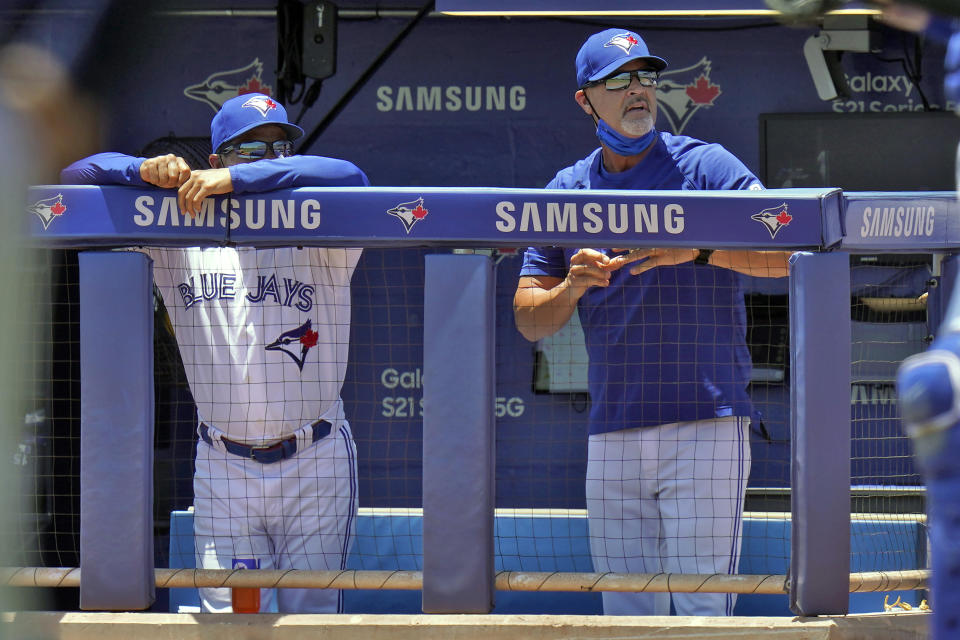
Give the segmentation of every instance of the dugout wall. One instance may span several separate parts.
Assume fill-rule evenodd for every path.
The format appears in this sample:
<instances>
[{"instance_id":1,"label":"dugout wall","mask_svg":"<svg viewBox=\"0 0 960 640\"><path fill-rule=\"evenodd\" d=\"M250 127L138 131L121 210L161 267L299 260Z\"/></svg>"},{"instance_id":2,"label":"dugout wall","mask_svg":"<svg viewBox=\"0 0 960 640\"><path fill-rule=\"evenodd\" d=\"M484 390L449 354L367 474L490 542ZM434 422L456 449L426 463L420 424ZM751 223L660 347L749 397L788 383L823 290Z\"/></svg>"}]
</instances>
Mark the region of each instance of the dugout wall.
<instances>
[{"instance_id":1,"label":"dugout wall","mask_svg":"<svg viewBox=\"0 0 960 640\"><path fill-rule=\"evenodd\" d=\"M366 170L375 184L540 187L560 167L584 155L597 142L572 99L572 60L580 41L605 20L584 22L537 19L461 19L431 15L386 60L309 152L348 158ZM865 55L844 56L853 96L830 103L818 101L799 52L809 30L785 28L768 20L611 21L637 28L671 63L668 85L676 90L661 100L660 128L722 143L755 169L759 163L755 115L784 110L843 112L913 110L926 101L943 107L939 66L926 70L923 79L912 85L900 64ZM362 346L344 393L353 406L357 436L373 455L361 461L365 504L400 508L417 507L422 500L419 405L422 398L422 343L415 337L422 328L419 293L423 277L408 269L432 251L417 247L398 251L374 248L365 252L366 279L358 290L355 343ZM134 153L147 141L172 133L204 137L217 104L186 90L219 80L232 86L275 86L275 21L272 13L241 0L229 4L213 1L193 6L209 15L171 12L152 17L149 33L136 34L142 47L159 47L165 42L244 41L243 49L184 46L171 53L170 63L148 73L122 56L96 56L88 66L92 75L111 80L104 92L105 148ZM508 426L499 431L498 467L505 471L497 486L498 505L508 508L577 508L582 502L582 454L574 445L577 420L583 410L583 392L541 393L530 388L540 356L510 330L498 331L498 385L494 408ZM868 488L890 482L909 488L918 482L904 441L891 437L897 419L884 377L855 371L851 413L865 433L853 442L856 484L867 487L864 501L876 503L883 492ZM317 106L304 112L302 124L310 131L419 7L400 1L396 14L350 0L341 4L339 74L326 81ZM57 487L42 535L54 540L49 562L72 565L77 553L78 450L77 435L76 393L49 416L50 425L56 445ZM158 408L165 428L157 437L160 451L157 499L166 502L155 516L163 536L165 513L188 506L192 417L185 387L170 384ZM753 397L763 397L766 434L754 432L754 446L765 463L754 465L750 488L766 490L756 499L769 507L789 493L789 423L784 384L756 381ZM73 42L78 16L3 15L0 20L33 22L44 42ZM888 333L891 324L855 321L871 329L861 360L889 361L881 346L906 341L922 349L922 335ZM787 291L750 284L760 314L775 309L771 299ZM884 31L885 58L895 58L913 42L900 33ZM497 272L499 291L509 291L516 258L507 256ZM58 324L58 350L69 351L77 344L66 323ZM67 370L53 376L57 389L77 391ZM942 51L929 42L920 49L928 59L942 59ZM693 100L687 92L704 78L707 92ZM556 442L546 458L536 443ZM864 263L852 274L884 268ZM782 319L769 324L771 331L782 331ZM888 250L871 244L864 255ZM872 280L890 288L885 274ZM776 557L788 556L781 544ZM917 290L912 282L900 292Z\"/></svg>"},{"instance_id":2,"label":"dugout wall","mask_svg":"<svg viewBox=\"0 0 960 640\"><path fill-rule=\"evenodd\" d=\"M424 232L413 241L440 243L462 243L467 236L473 242L524 244L537 242L582 244L583 238L573 238L566 232L527 226L511 214L517 210L514 200L522 199L526 211L541 205L546 210L548 201L562 197L574 206L589 207L598 198L610 203L611 222L620 208L619 202L635 202L638 196L650 210L674 211L676 221L671 239L666 230L655 241L697 246L708 242L742 246L748 245L758 229L752 228L745 222L756 223L743 212L750 210L766 210L773 201L787 200L798 224L773 242L776 246L787 247L794 241L802 246L833 245L840 240L840 198L838 193L829 191L765 192L641 192L635 194L599 194L568 192L553 194L541 191L466 190L416 190L425 203L429 202L435 217L430 219L430 237ZM163 214L164 204L155 198L161 192L151 191L139 194L126 188L57 187L35 189L33 195L38 203L57 199L67 211L89 211L92 215L60 217L56 226L45 227L37 220L36 234L47 243L76 244L96 243L125 245L142 240L145 227L176 244L205 242L227 234L233 243L256 242L259 246L303 242L302 230L317 219L310 216L289 216L289 225L273 225L270 229L218 228L214 208L222 205L224 212L237 205L241 212L263 198L255 196L220 200L208 208L207 215L189 223L174 223L175 217ZM407 233L387 226L392 200L410 198L409 190L402 191L377 189L355 190L335 188L320 190L300 189L281 196L275 193L270 201L279 201L289 212L321 210L331 212L322 218L322 236L312 238L310 242L351 244L363 241L359 229L368 235L372 229L381 228L380 240L366 240L374 244L387 244L412 240ZM842 521L849 516L846 483L829 482L821 486L820 499L831 493L839 497L833 501L835 508L829 512L810 508L794 521L804 525L795 529L793 558L797 562L824 556L820 553L810 553L810 546L819 534L815 523L826 516ZM83 379L86 416L82 446L92 451L99 434L113 432L120 421L111 416L117 407L110 393L98 400L97 389L103 386L102 375ZM829 419L798 424L794 431L813 440L822 440L830 434L846 433L844 412L821 397L806 399L801 394L793 401L795 421L810 411L833 407L827 414L840 420L840 428ZM489 386L459 389L456 383L446 388L443 401L457 407L479 402L476 414L481 419L475 431L467 428L466 433L477 433L481 438L492 437L492 424L484 424L482 408L484 404L492 406L492 370L478 371L479 378L491 380ZM429 490L439 489L442 495L437 503L440 515L440 531L447 533L452 526L463 523L461 517L443 513L462 500L461 492L436 480L449 474L430 474L430 464L447 464L448 455L425 456L425 481L430 481ZM794 568L794 587L801 593L809 584L812 593L828 593L824 584L837 585L835 563L831 560L829 565L806 566L801 563ZM796 259L802 283L807 263L829 265L809 276L817 280L828 276L843 293L850 288L845 285L846 261L835 256L810 254ZM466 516L476 523L462 530L467 539L458 538L454 548L465 542L471 548L483 549L490 539L491 528L475 525L492 516L492 494L487 508ZM822 368L814 372L826 382L830 371L842 381L831 388L843 388L845 366L824 366L830 356L842 364L847 360L844 350L831 349L826 352L807 351L810 362ZM795 482L806 485L816 479L830 478L839 470L843 476L845 456L840 453L840 462L819 456L811 461L833 470L831 474L816 466L800 465ZM86 328L100 334L115 336L129 333L129 327L143 326L118 315L108 315L92 320L99 326ZM98 539L106 535L98 529L115 518L99 517L97 506L109 509L116 507L108 500L87 504L82 526ZM143 476L142 468L134 464L121 480L114 475L113 480L145 496L151 493L150 478ZM125 565L142 564L149 554L142 545L133 545L124 553L111 552L111 561ZM83 485L91 492L105 480L101 467L106 461L84 465ZM451 438L449 452L455 452L463 434L434 428L431 433L436 437L427 450L443 446L444 436ZM437 309L437 303L427 303L425 310L425 322L439 322L439 328L450 315L447 308ZM91 373L93 364L106 358L103 348L83 352L82 370ZM81 278L81 283L101 288L112 272L122 273L130 270L106 268L98 270L99 276L91 279ZM461 583L459 572L464 567L453 565L449 558L437 565L439 573ZM92 566L102 561L103 552L91 547L82 548L81 565ZM133 584L143 584L143 576L135 572L123 572L131 583L111 586L118 593L130 593ZM479 588L492 589L492 564L481 563L474 571L481 570ZM137 531L149 530L150 514L141 512L140 517L125 516L125 520ZM130 255L122 253L99 253L92 264L130 260ZM443 553L444 544L425 545L424 569L430 566L430 553ZM716 207L726 207L729 213L718 217L744 221L735 228L727 222L717 219ZM842 316L846 309L846 296L833 296L835 312ZM808 613L826 612L820 606L839 607L835 602L830 605L796 604ZM492 314L493 303L492 288L473 304L483 303ZM440 266L435 286L450 286L447 270ZM474 335L475 342L481 349L492 348L492 332L485 339ZM794 324L796 330L819 329L810 319ZM476 479L493 472L493 464L485 470L481 469L472 477ZM447 596L451 590L440 581L437 594ZM814 345L821 341L811 335L810 339L797 339L800 343ZM439 291L431 295L444 303L451 297ZM427 608L431 591L425 581L424 603ZM828 302L820 296L817 301L818 311L823 311ZM438 606L445 610L464 606L461 602ZM616 243L623 238L613 237L591 239ZM478 256L461 256L460 261L475 260L486 261ZM147 360L140 363L140 370L153 369ZM492 553L486 552L478 555L492 563ZM801 498L797 503L804 510L810 502ZM432 497L425 493L424 507L431 505ZM146 305L141 305L140 316L148 318ZM335 212L353 210L349 218ZM431 362L435 364L442 361L439 356L431 356ZM451 375L462 368L462 363L451 369ZM107 388L115 392L116 383L107 383ZM846 344L843 332L838 332L841 344ZM795 364L797 372L805 372L804 366ZM822 436L812 430L826 428ZM443 214L447 211L458 211L461 215ZM92 608L114 608L98 604ZM110 323L110 327L100 327L99 323ZM603 204L596 204L600 211L606 208ZM141 604L148 607L149 596ZM794 296L802 300L802 295L795 291ZM847 557L840 544L841 556ZM88 297L81 289L81 299ZM469 318L468 310L460 313ZM836 314L825 313L824 319ZM139 203L131 209L130 202ZM840 393L845 403L847 395Z\"/></svg>"},{"instance_id":3,"label":"dugout wall","mask_svg":"<svg viewBox=\"0 0 960 640\"><path fill-rule=\"evenodd\" d=\"M841 214L849 229L858 215L863 216L864 204L876 208L878 203L897 208L906 197L891 194L854 194L843 197L843 206L837 192L795 191L765 191L760 193L682 193L645 192L601 195L596 194L553 194L541 191L481 190L475 193L468 190L417 191L425 199L439 204L431 209L435 215L447 210L465 211L466 227L456 215L439 215L420 226L429 231L411 239L389 214L389 210L381 202L409 197L407 191L374 189L352 194L351 189L303 190L237 200L242 212L246 202L280 201L284 206L296 211L296 207L289 204L322 198L324 211L342 210L346 201L355 198L364 205L359 208L364 212L352 218L339 218L336 214L324 217L329 221L332 237L314 237L311 242L353 243L357 238L350 230L356 224L367 233L372 226L380 225L384 232L370 243L383 244L417 242L460 244L466 234L476 234L479 243L496 244L508 236L522 244L534 240L517 236L543 233L530 226L526 230L509 228L508 198L525 198L528 202L545 202L551 198L573 198L574 202L613 197L612 203L639 198L650 208L674 201L684 209L684 231L678 235L680 241L692 244L709 242L705 237L694 238L697 229L712 236L710 242L725 237L731 244L758 223L744 214L744 207L755 208L766 204L768 198L788 201L794 214L804 220L777 242L788 247L790 242L822 242L824 238L838 238ZM141 192L125 188L51 187L34 191L37 203L57 198L65 208L61 217L45 228L38 218L34 232L44 244L130 244L134 235L143 238L143 226L157 234L157 241L179 243L185 241L202 243L201 234L210 234L213 239L226 231L218 230L215 218L209 227L180 228L171 224L159 224L164 219L158 216L153 221L156 224L144 225L144 212L129 204L137 201L143 206L162 191ZM833 376L841 373L836 381L827 384L824 392L810 395L810 410L823 411L823 393L835 393L844 388L844 370L849 381L849 365L841 345L849 343L837 329L843 325L849 306L846 294L833 296L835 308L831 312L825 309L821 282L833 282L841 291L849 290L843 274L847 265L846 253L825 254L821 258L830 259L833 264L827 274L815 271L805 286L798 280L795 285L801 289L793 294L800 304L804 294L810 295L812 302L802 307L816 307L809 319L794 324L795 327L808 327L810 338L794 337L793 344L823 345L828 338L840 341L826 353L837 360L830 366L828 358L812 349L798 349L796 356L807 357L811 364L806 366L826 366L825 371ZM833 410L824 413L842 422L834 422L826 417L811 426L825 429L822 433L801 428L795 430L795 441L809 447L808 458L814 463L826 465L834 474L845 467L849 474L848 459L830 459L822 455L823 450L843 452L843 442L834 442L830 439L849 433L849 429L836 429L842 423L845 412L833 405ZM821 549L822 536L792 536L795 551L789 557L798 562L805 558L812 564L796 569L793 574L799 587L804 584L804 575L810 576L811 592L820 598L838 585L838 575L828 578L828 587L816 580L837 573L846 581L847 572L836 570L844 564L832 561L824 567L816 566L816 559L825 557ZM810 515L795 519L794 525L816 531L816 517L826 516L828 521L844 515L841 505L846 504L849 513L848 484L835 481L827 483L815 499L796 503ZM921 206L940 213L931 219L937 222L936 233L945 239L935 245L918 247L930 251L951 248L956 230L952 222L955 204L947 194L915 194L908 199L914 207ZM107 322L115 323L118 326L106 331L96 326L89 329L94 335L111 336L113 339L129 333L139 322L130 322L136 314L129 317L111 313L106 305L94 305L93 309L101 309ZM229 231L233 242L246 242L255 235L258 243L293 242L292 233L298 232L296 222L289 228L243 236L248 232L242 229ZM125 277L130 269L102 269L92 272L100 276L86 279L92 286L101 290L114 290L103 286L110 278ZM715 206L729 207L731 219L739 221L743 229L719 232L712 225L725 225L724 221L716 221ZM797 475L796 482L821 481L829 475L823 468L804 464L798 470L808 473L806 481ZM96 465L87 465L85 484L93 493L105 477ZM145 477L135 473L120 484L135 491L137 487L148 493L150 491ZM95 509L88 520L94 526L89 531L101 539L112 533L110 530L96 530L109 521L97 518ZM465 401L477 402L480 394L469 388L465 397L459 400L453 392L443 400L458 406ZM125 559L122 553L110 557L113 563L143 562L143 547ZM100 402L111 412L119 408L113 400L118 383L109 386L109 391ZM108 427L100 433L110 441L118 423L109 419L103 424ZM92 349L95 357L110 360L114 352L108 348ZM128 259L128 254L99 253L101 261ZM147 513L129 522L135 529L147 522ZM477 527L477 545L489 539L483 527ZM550 238L549 242L583 242L582 237L571 240L558 236ZM819 509L834 495L833 503L840 511ZM805 410L799 403L790 411L790 415L801 416ZM95 554L105 552L90 550L95 555L85 562L88 566L101 560ZM99 437L96 429L85 430L85 439ZM485 256L459 256L460 259L488 261ZM812 614L820 604L799 605ZM88 393L95 393L97 383L83 385ZM791 364L796 376L802 367L796 362ZM95 403L91 415L102 418ZM457 492L446 499L456 505ZM600 238L602 242L617 242L617 238ZM856 240L842 240L856 249ZM416 384L416 377L405 377L409 384ZM486 574L486 583L481 579L476 585L488 584L490 573ZM149 312L149 305L141 305L141 313ZM819 374L821 382L829 379L825 372ZM836 528L836 519L833 525L824 527L825 532ZM101 504L109 510L117 506L113 504ZM163 208L158 199L151 206ZM440 312L441 318L449 318L448 312ZM918 244L912 241L903 245L912 247ZM836 611L836 602L827 606ZM836 545L831 550L842 549L843 545ZM143 432L132 434L142 439ZM133 591L121 589L128 596ZM400 346L407 345L405 340L400 340ZM818 326L814 321L827 321ZM222 200L216 207L230 200ZM444 301L448 296L437 296Z\"/></svg>"},{"instance_id":4,"label":"dugout wall","mask_svg":"<svg viewBox=\"0 0 960 640\"><path fill-rule=\"evenodd\" d=\"M383 60L308 152L346 158L363 168L375 185L541 187L560 169L597 146L590 126L573 100L573 60L580 42L599 27L612 22L635 28L670 61L660 102L660 129L720 143L760 174L762 152L756 124L760 114L784 111L828 112L853 117L860 111L898 112L950 106L943 101L941 68L933 64L915 83L897 59L915 45L910 36L880 27L881 55L847 54L843 62L850 80L851 98L827 103L819 100L800 52L812 29L785 27L768 18L738 18L630 20L618 17L581 20L530 18L465 18L428 14L402 43L391 49L388 45L422 5L411 0L394 3L389 11L362 0L342 0L339 5L338 69L309 110L295 104L290 111L310 133L383 53ZM169 64L146 73L126 55L77 55L82 78L103 97L103 148L137 155L149 141L171 136L207 138L210 118L224 99L247 87L275 90L277 60L275 11L253 0L206 0L180 12L144 2L134 9L150 19L131 23L144 31L133 33L107 21L99 32L84 20L90 16L23 11L0 15L0 26L61 47L75 47L102 32L105 47L119 46L119 36L130 37L134 46L155 49L170 41L190 43L170 53ZM410 418L421 398L418 388L399 386L404 374L416 378L416 367L373 367L356 375L384 376L385 383L373 387L382 408L369 416L369 423L389 412L392 428L415 436L419 427ZM521 408L537 401L559 415L576 417L579 403L529 394L525 384L500 389L505 413L521 433L540 429ZM404 506L418 500L417 463L410 457L405 481L397 469L389 486L369 468L371 498L386 506ZM418 262L421 255L412 249L408 254L369 254L365 260L379 260L385 271L370 274L368 297L397 296L402 264ZM786 414L777 419L781 397L770 402L767 447L773 457L786 461ZM784 488L788 476L782 464L753 469L754 483ZM536 503L563 507L576 492L576 484L543 490ZM357 307L372 334L385 318L374 304ZM769 180L771 188L811 184L788 172ZM74 430L77 417L51 416L58 434ZM942 48L924 41L917 51L928 60L943 58ZM775 290L753 282L751 291L759 296L786 295L785 286ZM885 398L886 386L859 389L857 398ZM527 367L526 359L509 355L501 360L506 371ZM419 362L418 346L396 358L398 365ZM247 42L243 50L205 46L209 41ZM917 164L923 153L888 158L886 162ZM887 405L857 402L859 410L868 412ZM519 465L529 456L521 445L513 458ZM763 299L757 306L761 313L775 306ZM370 353L369 362L388 361L380 354ZM170 468L171 478L182 477L184 469ZM514 485L505 484L498 494L506 497ZM171 453L182 444L174 438L168 445ZM509 335L518 350L526 345ZM179 426L187 416L170 417ZM782 331L782 318L770 326ZM118 11L111 21L130 15Z\"/></svg>"}]
</instances>

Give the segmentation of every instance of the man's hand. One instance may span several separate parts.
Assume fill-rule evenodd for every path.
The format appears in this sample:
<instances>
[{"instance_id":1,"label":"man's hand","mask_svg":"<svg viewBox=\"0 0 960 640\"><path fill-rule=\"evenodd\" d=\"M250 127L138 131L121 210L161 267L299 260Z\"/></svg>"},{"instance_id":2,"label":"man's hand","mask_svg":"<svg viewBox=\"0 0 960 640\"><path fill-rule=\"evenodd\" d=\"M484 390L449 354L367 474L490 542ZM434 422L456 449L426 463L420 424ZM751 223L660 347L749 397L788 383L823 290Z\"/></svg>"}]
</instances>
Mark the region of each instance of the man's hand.
<instances>
[{"instance_id":1,"label":"man's hand","mask_svg":"<svg viewBox=\"0 0 960 640\"><path fill-rule=\"evenodd\" d=\"M603 253L592 249L581 249L571 257L569 270L566 279L567 287L577 300L591 286L607 287L609 284L611 271L620 267L610 268L611 259Z\"/></svg>"},{"instance_id":2,"label":"man's hand","mask_svg":"<svg viewBox=\"0 0 960 640\"><path fill-rule=\"evenodd\" d=\"M146 183L163 188L175 188L187 181L191 174L191 170L183 158L172 154L168 154L147 159L140 165L140 177Z\"/></svg>"},{"instance_id":3,"label":"man's hand","mask_svg":"<svg viewBox=\"0 0 960 640\"><path fill-rule=\"evenodd\" d=\"M610 270L617 270L631 263L644 261L630 268L630 273L635 276L657 267L674 265L692 261L699 255L699 249L687 249L683 248L671 249L655 249L613 249L617 252L627 251L627 253L611 258L606 268Z\"/></svg>"},{"instance_id":4,"label":"man's hand","mask_svg":"<svg viewBox=\"0 0 960 640\"><path fill-rule=\"evenodd\" d=\"M228 167L194 171L178 190L178 203L181 211L193 216L199 213L203 200L209 196L229 193L233 191L232 181Z\"/></svg>"},{"instance_id":5,"label":"man's hand","mask_svg":"<svg viewBox=\"0 0 960 640\"><path fill-rule=\"evenodd\" d=\"M536 341L553 334L566 324L576 309L578 301L591 286L606 287L610 284L611 270L607 268L610 258L604 253L591 249L581 249L571 256L569 267L565 278L553 276L520 276L514 298L514 317L517 328L527 340Z\"/></svg>"}]
</instances>

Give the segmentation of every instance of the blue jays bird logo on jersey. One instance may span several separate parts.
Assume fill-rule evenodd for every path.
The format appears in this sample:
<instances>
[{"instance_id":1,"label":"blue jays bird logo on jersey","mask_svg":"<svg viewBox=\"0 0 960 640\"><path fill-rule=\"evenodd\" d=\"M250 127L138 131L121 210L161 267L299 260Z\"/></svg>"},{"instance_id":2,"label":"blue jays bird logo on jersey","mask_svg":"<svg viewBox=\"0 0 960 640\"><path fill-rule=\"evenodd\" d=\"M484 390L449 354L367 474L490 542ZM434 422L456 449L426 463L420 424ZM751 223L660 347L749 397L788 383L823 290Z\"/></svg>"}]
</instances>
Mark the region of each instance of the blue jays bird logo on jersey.
<instances>
[{"instance_id":1,"label":"blue jays bird logo on jersey","mask_svg":"<svg viewBox=\"0 0 960 640\"><path fill-rule=\"evenodd\" d=\"M387 211L388 214L396 217L401 220L408 235L414 225L428 215L428 210L423 207L424 199L421 197L414 201L399 204Z\"/></svg>"},{"instance_id":2,"label":"blue jays bird logo on jersey","mask_svg":"<svg viewBox=\"0 0 960 640\"><path fill-rule=\"evenodd\" d=\"M312 323L309 318L305 323L294 329L284 332L273 342L265 346L265 350L276 351L281 351L291 357L297 365L301 372L309 349L317 345L319 336L317 331L312 330ZM292 346L293 351L286 348ZM299 345L299 353L296 352Z\"/></svg>"},{"instance_id":3,"label":"blue jays bird logo on jersey","mask_svg":"<svg viewBox=\"0 0 960 640\"><path fill-rule=\"evenodd\" d=\"M771 238L775 238L778 232L784 227L789 225L792 220L792 216L788 212L788 204L784 203L779 206L765 209L751 216L752 219L763 224L770 234Z\"/></svg>"},{"instance_id":4,"label":"blue jays bird logo on jersey","mask_svg":"<svg viewBox=\"0 0 960 640\"><path fill-rule=\"evenodd\" d=\"M184 88L183 94L189 98L206 103L217 113L224 102L239 95L250 93L272 94L272 87L262 83L262 72L263 64L256 58L246 66L230 70L214 72L201 82Z\"/></svg>"},{"instance_id":5,"label":"blue jays bird logo on jersey","mask_svg":"<svg viewBox=\"0 0 960 640\"><path fill-rule=\"evenodd\" d=\"M50 198L39 200L29 207L28 210L38 216L42 223L44 230L48 228L52 221L63 215L67 208L63 203L63 194L59 194Z\"/></svg>"},{"instance_id":6,"label":"blue jays bird logo on jersey","mask_svg":"<svg viewBox=\"0 0 960 640\"><path fill-rule=\"evenodd\" d=\"M700 108L708 108L714 105L715 101L722 93L721 88L710 80L712 62L704 56L700 61L693 65L685 68L662 73L660 77L657 93L657 101L660 111L669 122L675 134L680 134Z\"/></svg>"},{"instance_id":7,"label":"blue jays bird logo on jersey","mask_svg":"<svg viewBox=\"0 0 960 640\"><path fill-rule=\"evenodd\" d=\"M627 55L632 48L638 44L638 40L630 33L623 33L615 36L603 46L605 47L616 46L623 50Z\"/></svg>"}]
</instances>

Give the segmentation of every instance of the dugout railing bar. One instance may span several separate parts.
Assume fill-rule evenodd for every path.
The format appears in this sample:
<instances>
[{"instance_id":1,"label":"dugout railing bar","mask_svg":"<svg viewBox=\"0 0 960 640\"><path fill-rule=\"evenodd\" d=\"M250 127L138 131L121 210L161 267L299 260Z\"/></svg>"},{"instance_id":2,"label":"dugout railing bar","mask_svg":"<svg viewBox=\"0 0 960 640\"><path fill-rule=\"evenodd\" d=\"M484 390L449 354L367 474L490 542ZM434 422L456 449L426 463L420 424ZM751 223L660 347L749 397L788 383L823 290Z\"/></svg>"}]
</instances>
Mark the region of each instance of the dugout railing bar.
<instances>
[{"instance_id":1,"label":"dugout railing bar","mask_svg":"<svg viewBox=\"0 0 960 640\"><path fill-rule=\"evenodd\" d=\"M849 540L835 536L824 546L825 535L849 528L849 263L844 249L856 202L837 190L817 189L722 192L589 192L504 189L413 188L307 189L211 199L196 219L179 216L172 192L151 189L39 186L28 194L33 238L40 246L82 248L80 263L81 335L81 608L93 610L145 609L152 603L155 583L165 584L152 567L152 451L153 441L151 269L144 254L103 250L116 247L217 245L410 247L643 246L796 250L791 279L791 340L795 373L791 398L793 512L790 580L782 577L798 615L845 613L854 578L849 575ZM510 582L492 570L494 375L492 351L493 269L484 255L430 255L426 263L424 367L432 373L424 391L424 538L422 587L425 612L489 612L495 590ZM935 208L932 252L957 248L956 203L943 194L915 194L910 205ZM787 208L790 222L774 231L759 221L765 211ZM194 573L193 584L231 584L228 577ZM422 216L401 222L396 211L419 202ZM470 358L449 358L468 345ZM120 538L126 541L122 549L106 542ZM122 450L124 460L108 454ZM449 429L453 416L459 429Z\"/></svg>"}]
</instances>

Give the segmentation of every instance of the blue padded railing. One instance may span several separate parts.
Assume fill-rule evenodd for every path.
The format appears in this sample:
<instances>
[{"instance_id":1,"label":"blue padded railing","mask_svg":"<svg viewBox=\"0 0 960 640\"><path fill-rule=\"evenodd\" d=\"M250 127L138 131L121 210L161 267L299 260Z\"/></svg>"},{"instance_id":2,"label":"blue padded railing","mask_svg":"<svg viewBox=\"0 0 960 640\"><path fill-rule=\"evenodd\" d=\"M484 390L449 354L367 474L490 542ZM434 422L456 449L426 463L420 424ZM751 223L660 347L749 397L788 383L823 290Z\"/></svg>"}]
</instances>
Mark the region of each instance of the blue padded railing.
<instances>
[{"instance_id":1,"label":"blue padded railing","mask_svg":"<svg viewBox=\"0 0 960 640\"><path fill-rule=\"evenodd\" d=\"M85 249L80 265L81 332L82 349L81 540L125 539L125 545L82 544L82 570L81 607L87 609L143 609L153 602L153 576L143 570L152 559L152 478L141 471L152 464L152 354L149 348L129 352L117 368L115 350L96 347L97 336L111 336L115 341L145 340L153 319L149 304L128 304L121 314L106 302L112 292L125 291L133 301L149 299L149 258L138 253L102 251L111 247L233 245L261 246L480 247L570 246L739 248L805 251L795 257L794 270L806 279L834 279L840 287L849 282L849 266L829 253L834 250L893 248L943 250L960 246L955 202L944 194L914 194L908 203L895 194L844 194L835 189L744 191L566 191L515 189L405 188L309 188L207 200L196 219L179 215L173 190L53 185L30 188L31 238L40 246ZM476 464L458 468L465 475L459 483L435 483L423 490L426 535L435 542L424 549L423 605L430 610L477 612L492 606L493 428L494 384L491 319L494 302L492 272L480 256L452 255L426 261L424 326L469 328L477 355L470 370L438 354L461 352L465 333L456 329L428 333L425 354L442 371L431 371L427 407L439 402L476 409L458 413L459 430L448 429L444 412L425 410L424 483L445 476L444 466L462 454L462 433L470 433ZM849 519L849 485L819 485L816 503L794 504L792 603L812 603L804 614L845 613L848 575L841 539L835 553L826 555L819 533ZM791 416L836 416L830 425L818 420L792 427L825 453L806 457L792 476L798 485L836 476L849 462L849 405L841 392L828 400L796 392L792 397ZM847 350L823 339L815 323L793 322L790 343L805 345L806 368L824 386L847 389L850 365ZM817 299L814 287L798 284L793 295L808 296L822 316L849 323L849 300L840 295ZM96 452L115 445L118 432L124 431L126 451L139 458L120 468ZM452 268L471 280L471 294L456 298L446 285ZM106 499L115 486L124 486L126 501ZM463 487L473 487L471 509L464 509ZM471 549L484 554L479 560L456 550ZM903 234L910 206L910 235Z\"/></svg>"}]
</instances>

